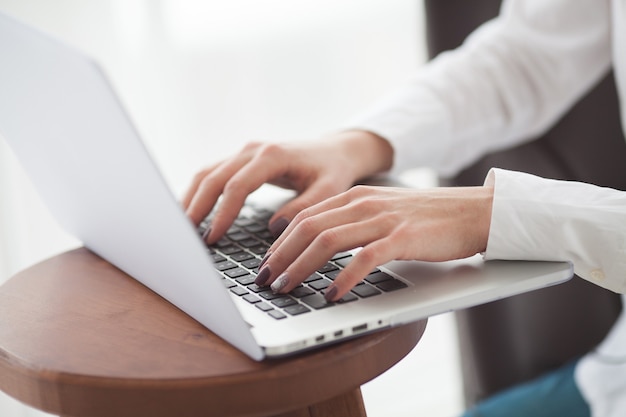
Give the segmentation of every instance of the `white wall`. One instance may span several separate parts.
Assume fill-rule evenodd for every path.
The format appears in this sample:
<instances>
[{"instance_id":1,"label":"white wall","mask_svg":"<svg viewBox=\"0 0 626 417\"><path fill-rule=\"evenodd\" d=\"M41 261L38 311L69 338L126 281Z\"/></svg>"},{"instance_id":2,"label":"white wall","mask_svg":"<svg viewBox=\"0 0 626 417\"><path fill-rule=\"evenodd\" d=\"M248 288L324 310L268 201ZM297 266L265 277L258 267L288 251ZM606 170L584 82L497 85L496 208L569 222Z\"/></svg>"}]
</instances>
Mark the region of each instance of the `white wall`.
<instances>
[{"instance_id":1,"label":"white wall","mask_svg":"<svg viewBox=\"0 0 626 417\"><path fill-rule=\"evenodd\" d=\"M50 32L100 60L171 187L180 195L192 174L204 165L233 153L248 140L290 140L313 138L334 129L406 77L425 60L421 6L418 0L381 1L377 0L108 0L0 0L0 10ZM448 416L460 410L458 364L450 316L432 319L423 341L405 361L387 374L365 386L363 390L370 417L411 415ZM39 260L80 244L60 230L43 206L4 141L0 140L0 281ZM5 396L0 396L0 416L39 415ZM391 404L387 402L389 389L406 392ZM426 172L419 180L432 178Z\"/></svg>"}]
</instances>

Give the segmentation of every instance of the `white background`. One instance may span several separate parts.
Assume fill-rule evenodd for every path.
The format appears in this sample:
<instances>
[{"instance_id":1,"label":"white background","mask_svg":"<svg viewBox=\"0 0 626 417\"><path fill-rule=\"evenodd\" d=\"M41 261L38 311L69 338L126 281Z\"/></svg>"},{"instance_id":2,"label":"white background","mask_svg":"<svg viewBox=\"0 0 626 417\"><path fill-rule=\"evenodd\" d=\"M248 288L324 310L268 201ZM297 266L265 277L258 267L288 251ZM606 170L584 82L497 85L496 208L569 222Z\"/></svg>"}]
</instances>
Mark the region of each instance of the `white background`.
<instances>
[{"instance_id":1,"label":"white background","mask_svg":"<svg viewBox=\"0 0 626 417\"><path fill-rule=\"evenodd\" d=\"M419 67L425 59L421 2L413 0L106 0L0 0L0 10L69 42L97 59L103 66L169 184L178 196L183 192L192 174L203 166L235 152L248 140L284 141L316 138L339 127ZM460 370L452 315L432 318L418 347L397 366L362 388L369 417L453 416L461 411ZM0 283L28 265L80 244L58 228L40 201L5 142L0 137ZM14 417L43 415L0 393L0 416ZM434 180L431 172L419 170L406 175L417 186L432 185Z\"/></svg>"}]
</instances>

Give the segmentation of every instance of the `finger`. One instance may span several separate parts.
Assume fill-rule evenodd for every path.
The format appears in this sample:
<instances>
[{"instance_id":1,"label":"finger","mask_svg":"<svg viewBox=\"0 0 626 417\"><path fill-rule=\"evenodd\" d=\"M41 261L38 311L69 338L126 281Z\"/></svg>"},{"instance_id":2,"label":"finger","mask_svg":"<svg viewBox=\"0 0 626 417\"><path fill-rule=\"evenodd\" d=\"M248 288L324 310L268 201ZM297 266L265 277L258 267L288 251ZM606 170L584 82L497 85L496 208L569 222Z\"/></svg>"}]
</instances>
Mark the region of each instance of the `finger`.
<instances>
[{"instance_id":1,"label":"finger","mask_svg":"<svg viewBox=\"0 0 626 417\"><path fill-rule=\"evenodd\" d=\"M260 145L257 143L249 143L234 157L226 161L223 161L206 170L205 175L199 174L195 177L191 187L186 197L189 200L186 209L187 214L195 224L199 224L202 219L211 211L222 192L227 181L252 158L253 154Z\"/></svg>"},{"instance_id":2,"label":"finger","mask_svg":"<svg viewBox=\"0 0 626 417\"><path fill-rule=\"evenodd\" d=\"M269 229L277 239L295 217L303 211L317 204L346 190L346 188L336 184L336 182L323 179L315 182L296 197L288 202L278 209L269 221Z\"/></svg>"},{"instance_id":3,"label":"finger","mask_svg":"<svg viewBox=\"0 0 626 417\"><path fill-rule=\"evenodd\" d=\"M228 229L237 216L244 204L248 196L266 183L277 177L284 175L288 170L288 164L283 152L279 148L269 144L259 151L248 163L243 166L226 182L222 194L222 199L213 219L210 234L208 238L208 242L213 242L220 238ZM271 147L273 150L266 150Z\"/></svg>"},{"instance_id":4,"label":"finger","mask_svg":"<svg viewBox=\"0 0 626 417\"><path fill-rule=\"evenodd\" d=\"M193 198L197 192L201 182L208 175L213 171L218 164L212 166L204 169L199 172L193 177L191 185L188 188L183 198L182 203L184 210L187 210Z\"/></svg>"},{"instance_id":5,"label":"finger","mask_svg":"<svg viewBox=\"0 0 626 417\"><path fill-rule=\"evenodd\" d=\"M327 230L327 234L330 233L332 228L341 224L340 219L338 219L327 212L320 215L308 218L302 222L290 224L288 228L294 232L281 235L281 244L274 243L267 252L268 256L266 260L265 268L273 272L268 278L270 284L277 278L277 274L286 270L307 248L321 231ZM308 267L309 275L324 264L323 260L314 261L316 259L310 258ZM321 258L333 256L328 252L322 252ZM279 282L276 286L282 286Z\"/></svg>"},{"instance_id":6,"label":"finger","mask_svg":"<svg viewBox=\"0 0 626 417\"><path fill-rule=\"evenodd\" d=\"M234 160L230 162L226 162L216 168L203 177L197 186L186 210L187 216L191 219L194 224L198 224L211 212L223 190L224 185L227 180L237 168L237 164Z\"/></svg>"},{"instance_id":7,"label":"finger","mask_svg":"<svg viewBox=\"0 0 626 417\"><path fill-rule=\"evenodd\" d=\"M376 219L370 219L363 221L341 225L326 229L319 233L304 250L294 249L289 240L285 240L285 244L272 253L267 263L275 271L280 271L284 266L286 271L272 282L272 289L276 292L289 292L314 272L326 264L336 253L358 247L379 238L385 233L377 224Z\"/></svg>"},{"instance_id":8,"label":"finger","mask_svg":"<svg viewBox=\"0 0 626 417\"><path fill-rule=\"evenodd\" d=\"M297 226L301 222L311 217L327 212L338 209L342 207L346 209L342 218L344 223L356 221L361 217L366 216L374 216L385 211L380 205L374 204L366 198L369 195L374 191L378 191L377 187L356 186L351 188L347 191L326 199L300 212L271 246L268 252L273 252L275 248L282 244L283 242ZM353 220L348 221L349 218ZM334 223L335 225L340 223Z\"/></svg>"},{"instance_id":9,"label":"finger","mask_svg":"<svg viewBox=\"0 0 626 417\"><path fill-rule=\"evenodd\" d=\"M349 200L344 193L332 197L300 211L286 227L283 232L269 248L268 252L273 253L279 246L283 245L284 242L302 222L306 222L311 218L322 215L319 219L309 222L321 222L318 227L324 227L328 228L336 226L342 223L347 223L349 218L353 218L354 213L344 212L338 212L344 214L340 217L337 216L338 213L332 213L327 217L332 210L336 210L347 205ZM309 226L305 225L305 230L313 229L315 224ZM314 230L310 230L309 234L317 232ZM335 219L333 220L323 220L325 219Z\"/></svg>"},{"instance_id":10,"label":"finger","mask_svg":"<svg viewBox=\"0 0 626 417\"><path fill-rule=\"evenodd\" d=\"M335 279L333 283L325 290L325 297L330 303L339 300L358 284L377 267L395 259L394 254L394 250L396 243L392 242L390 236L376 241L367 245L355 255L353 259Z\"/></svg>"}]
</instances>

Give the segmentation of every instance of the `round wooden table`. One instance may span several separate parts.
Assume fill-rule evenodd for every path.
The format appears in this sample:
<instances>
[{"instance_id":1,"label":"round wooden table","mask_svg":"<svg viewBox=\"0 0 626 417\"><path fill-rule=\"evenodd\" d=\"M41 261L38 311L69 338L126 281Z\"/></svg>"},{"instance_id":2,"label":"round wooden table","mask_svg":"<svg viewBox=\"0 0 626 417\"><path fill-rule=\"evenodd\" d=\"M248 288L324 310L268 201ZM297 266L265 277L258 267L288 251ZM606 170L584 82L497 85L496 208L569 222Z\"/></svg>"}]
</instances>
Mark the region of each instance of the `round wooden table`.
<instances>
[{"instance_id":1,"label":"round wooden table","mask_svg":"<svg viewBox=\"0 0 626 417\"><path fill-rule=\"evenodd\" d=\"M366 416L359 386L387 370L412 350L424 332L426 321L366 336L308 353L278 360L253 361L150 290L86 249L82 248L49 259L17 274L0 288L0 390L31 406L51 413L74 417L245 416Z\"/></svg>"}]
</instances>

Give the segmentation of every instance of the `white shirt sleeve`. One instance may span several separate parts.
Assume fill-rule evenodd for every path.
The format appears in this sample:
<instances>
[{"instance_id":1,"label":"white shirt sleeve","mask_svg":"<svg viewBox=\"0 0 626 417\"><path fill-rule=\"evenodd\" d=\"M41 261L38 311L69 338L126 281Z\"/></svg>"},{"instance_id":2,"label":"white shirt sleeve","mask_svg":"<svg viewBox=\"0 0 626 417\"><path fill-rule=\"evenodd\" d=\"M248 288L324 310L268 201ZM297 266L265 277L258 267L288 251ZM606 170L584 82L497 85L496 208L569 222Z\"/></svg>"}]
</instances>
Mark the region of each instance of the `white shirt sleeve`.
<instances>
[{"instance_id":1,"label":"white shirt sleeve","mask_svg":"<svg viewBox=\"0 0 626 417\"><path fill-rule=\"evenodd\" d=\"M418 166L430 166L445 176L454 174L487 152L512 146L540 135L607 72L611 64L610 31L610 0L509 0L504 2L500 16L479 28L457 50L442 54L422 69L404 86L354 122L353 126L374 132L389 140L395 148L395 172ZM577 275L616 292L626 292L626 193L585 184L543 179L525 174L493 170L486 181L495 185L494 206L486 259L572 260Z\"/></svg>"},{"instance_id":2,"label":"white shirt sleeve","mask_svg":"<svg viewBox=\"0 0 626 417\"><path fill-rule=\"evenodd\" d=\"M497 169L492 169L486 178L486 185L495 186L494 199L489 237L485 259L510 259L572 261L577 275L610 290L622 293L626 293L626 193L612 189L582 183L544 179L528 174Z\"/></svg>"},{"instance_id":3,"label":"white shirt sleeve","mask_svg":"<svg viewBox=\"0 0 626 417\"><path fill-rule=\"evenodd\" d=\"M475 31L459 49L442 54L418 71L406 84L361 116L351 122L349 126L374 132L390 141L395 149L394 171L399 172L411 167L422 166L432 167L444 176L453 175L487 152L507 147L535 137L548 128L609 69L611 60L609 0L509 0L504 3L500 16Z\"/></svg>"}]
</instances>

